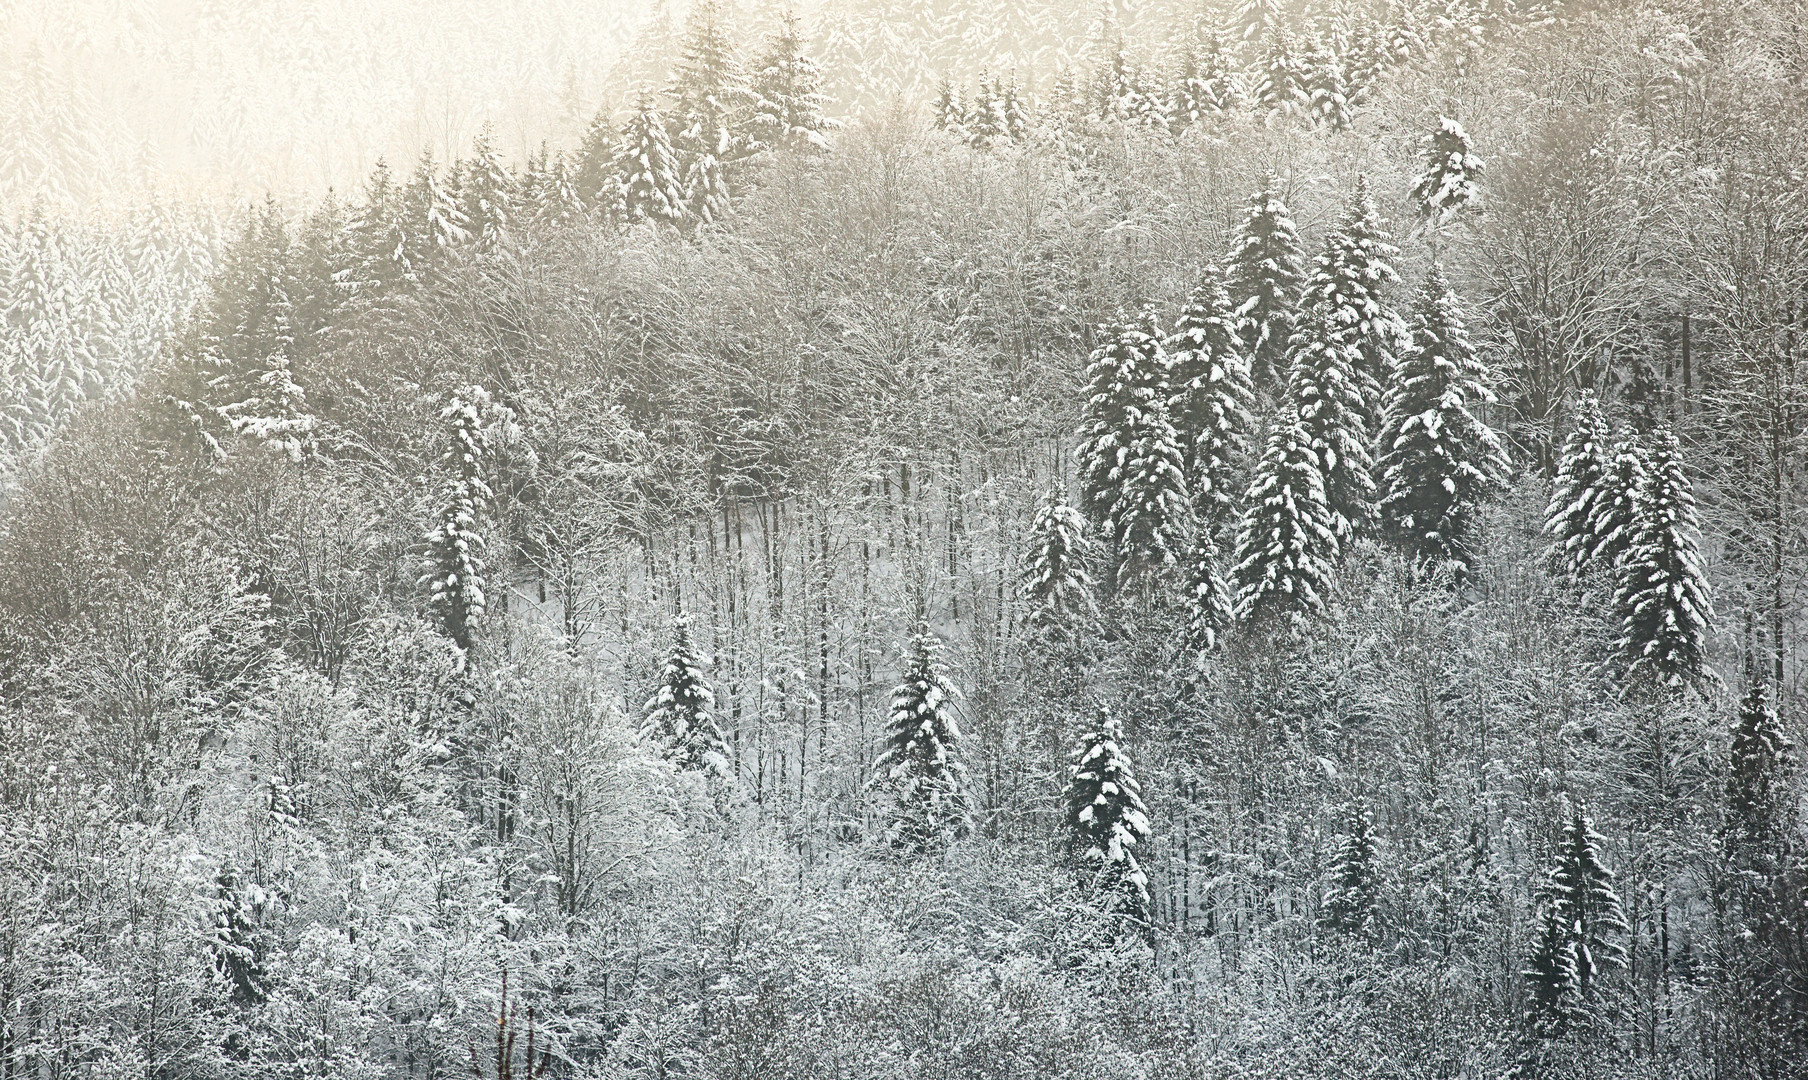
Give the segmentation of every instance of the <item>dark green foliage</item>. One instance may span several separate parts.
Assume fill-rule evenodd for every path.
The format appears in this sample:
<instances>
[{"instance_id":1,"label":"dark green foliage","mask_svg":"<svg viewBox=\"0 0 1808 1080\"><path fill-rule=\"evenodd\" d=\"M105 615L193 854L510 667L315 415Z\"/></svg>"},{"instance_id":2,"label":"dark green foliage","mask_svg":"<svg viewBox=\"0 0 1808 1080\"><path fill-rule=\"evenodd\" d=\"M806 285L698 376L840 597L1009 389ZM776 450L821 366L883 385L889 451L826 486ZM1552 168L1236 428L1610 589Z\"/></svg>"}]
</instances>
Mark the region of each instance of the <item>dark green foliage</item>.
<instances>
[{"instance_id":1,"label":"dark green foliage","mask_svg":"<svg viewBox=\"0 0 1808 1080\"><path fill-rule=\"evenodd\" d=\"M681 616L674 626L673 642L661 672L658 688L645 705L646 715L639 737L658 747L661 755L682 771L699 773L718 780L732 778L727 746L714 715L715 696L703 665L690 640L689 618Z\"/></svg>"},{"instance_id":2,"label":"dark green foliage","mask_svg":"<svg viewBox=\"0 0 1808 1080\"><path fill-rule=\"evenodd\" d=\"M1295 332L1304 265L1302 246L1289 210L1271 182L1252 196L1242 229L1227 258L1227 288L1253 381L1260 388L1285 379L1285 353Z\"/></svg>"},{"instance_id":3,"label":"dark green foliage","mask_svg":"<svg viewBox=\"0 0 1808 1080\"><path fill-rule=\"evenodd\" d=\"M1149 819L1129 756L1124 749L1120 722L1101 711L1095 724L1079 738L1065 798L1071 850L1081 866L1084 881L1106 910L1144 923L1149 917L1148 879L1134 852L1150 839Z\"/></svg>"},{"instance_id":4,"label":"dark green foliage","mask_svg":"<svg viewBox=\"0 0 1808 1080\"><path fill-rule=\"evenodd\" d=\"M1332 879L1323 903L1323 917L1328 926L1353 934L1369 934L1375 927L1381 890L1381 876L1379 842L1374 832L1372 813L1364 807L1354 807L1348 813L1348 831L1340 839L1332 868Z\"/></svg>"},{"instance_id":5,"label":"dark green foliage","mask_svg":"<svg viewBox=\"0 0 1808 1080\"><path fill-rule=\"evenodd\" d=\"M892 691L890 713L882 750L874 763L872 785L887 793L892 801L888 834L893 846L918 855L939 851L966 832L968 821L968 805L965 790L967 771L958 754L962 737L955 713L959 693L943 674L935 655L941 643L925 629L912 637L904 678Z\"/></svg>"}]
</instances>

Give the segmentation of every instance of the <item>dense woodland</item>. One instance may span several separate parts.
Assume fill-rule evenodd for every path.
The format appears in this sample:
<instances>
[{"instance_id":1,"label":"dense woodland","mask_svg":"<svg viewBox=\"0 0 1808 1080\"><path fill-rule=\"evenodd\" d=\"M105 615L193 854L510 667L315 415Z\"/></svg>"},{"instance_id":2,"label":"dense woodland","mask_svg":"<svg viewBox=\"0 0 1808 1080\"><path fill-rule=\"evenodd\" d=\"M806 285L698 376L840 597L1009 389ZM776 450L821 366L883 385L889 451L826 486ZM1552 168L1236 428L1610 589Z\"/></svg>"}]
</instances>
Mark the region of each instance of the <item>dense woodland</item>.
<instances>
[{"instance_id":1,"label":"dense woodland","mask_svg":"<svg viewBox=\"0 0 1808 1080\"><path fill-rule=\"evenodd\" d=\"M904 74L841 58L851 25L701 4L646 31L666 69L612 93L574 139L516 157L487 129L458 158L379 162L358 190L239 209L151 201L116 220L22 209L0 231L0 345L8 474L0 539L0 1078L101 1077L1377 1077L1790 1077L1808 1075L1808 787L1801 774L1808 555L1808 144L1794 116L1808 75L1807 13L1794 1L1512 5L1257 3L1193 12L1092 13L1037 59L960 34L975 12L923 6L884 54L919 58ZM954 37L996 60L951 62Z\"/></svg>"}]
</instances>

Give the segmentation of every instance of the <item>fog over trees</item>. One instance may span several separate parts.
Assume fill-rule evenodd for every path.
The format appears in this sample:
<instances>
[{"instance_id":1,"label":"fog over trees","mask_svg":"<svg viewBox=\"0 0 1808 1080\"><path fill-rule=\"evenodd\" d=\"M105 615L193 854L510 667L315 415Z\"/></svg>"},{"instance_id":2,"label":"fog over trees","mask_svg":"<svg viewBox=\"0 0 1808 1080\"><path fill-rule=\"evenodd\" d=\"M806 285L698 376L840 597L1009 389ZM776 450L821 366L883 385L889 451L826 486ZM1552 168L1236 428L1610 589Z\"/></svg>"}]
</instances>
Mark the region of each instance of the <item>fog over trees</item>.
<instances>
[{"instance_id":1,"label":"fog over trees","mask_svg":"<svg viewBox=\"0 0 1808 1080\"><path fill-rule=\"evenodd\" d=\"M692 4L79 2L0 9L0 774L0 1078L785 1078L1788 1078L1808 1075L1808 587L1808 138L1794 119L1808 67L1799 3L1428 0Z\"/></svg>"}]
</instances>

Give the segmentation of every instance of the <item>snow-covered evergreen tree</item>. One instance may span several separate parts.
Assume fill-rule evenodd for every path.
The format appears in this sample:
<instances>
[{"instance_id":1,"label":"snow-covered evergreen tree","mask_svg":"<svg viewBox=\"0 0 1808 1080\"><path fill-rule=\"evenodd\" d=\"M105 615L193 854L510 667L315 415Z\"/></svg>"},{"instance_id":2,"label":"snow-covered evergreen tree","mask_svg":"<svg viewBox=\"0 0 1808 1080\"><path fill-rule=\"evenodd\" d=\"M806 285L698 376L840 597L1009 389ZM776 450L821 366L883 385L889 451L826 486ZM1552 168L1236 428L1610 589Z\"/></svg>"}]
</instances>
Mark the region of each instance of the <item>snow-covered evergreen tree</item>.
<instances>
[{"instance_id":1,"label":"snow-covered evergreen tree","mask_svg":"<svg viewBox=\"0 0 1808 1080\"><path fill-rule=\"evenodd\" d=\"M1576 425L1562 448L1546 514L1545 530L1553 536L1552 556L1572 577L1586 571L1594 545L1591 524L1595 511L1595 500L1603 490L1603 481L1613 462L1612 432L1598 399L1592 391L1584 391L1577 406Z\"/></svg>"},{"instance_id":2,"label":"snow-covered evergreen tree","mask_svg":"<svg viewBox=\"0 0 1808 1080\"><path fill-rule=\"evenodd\" d=\"M681 173L682 166L674 152L663 120L651 94L642 92L632 115L624 127L614 156L612 204L614 216L629 225L645 223L677 225L684 220L690 205Z\"/></svg>"},{"instance_id":3,"label":"snow-covered evergreen tree","mask_svg":"<svg viewBox=\"0 0 1808 1080\"><path fill-rule=\"evenodd\" d=\"M1385 292L1400 281L1391 261L1400 253L1392 244L1373 203L1365 177L1359 175L1349 204L1337 230L1329 237L1301 291L1300 309L1318 313L1341 341L1357 346L1361 354L1361 371L1377 386L1387 381L1394 360L1411 343L1406 323L1385 299ZM1379 419L1379 402L1371 402L1370 416Z\"/></svg>"},{"instance_id":4,"label":"snow-covered evergreen tree","mask_svg":"<svg viewBox=\"0 0 1808 1080\"><path fill-rule=\"evenodd\" d=\"M1434 562L1452 567L1460 580L1470 570L1474 526L1484 499L1504 486L1509 464L1498 434L1470 410L1493 401L1486 368L1468 340L1458 301L1435 264L1422 288L1411 331L1411 346L1392 369L1381 436L1379 512L1385 534L1417 563Z\"/></svg>"},{"instance_id":5,"label":"snow-covered evergreen tree","mask_svg":"<svg viewBox=\"0 0 1808 1080\"><path fill-rule=\"evenodd\" d=\"M1345 59L1335 43L1320 35L1315 35L1304 56L1305 86L1308 101L1307 112L1317 122L1337 132L1350 126L1354 95L1346 71Z\"/></svg>"},{"instance_id":6,"label":"snow-covered evergreen tree","mask_svg":"<svg viewBox=\"0 0 1808 1080\"><path fill-rule=\"evenodd\" d=\"M1252 197L1244 225L1228 256L1227 286L1243 347L1256 386L1265 387L1284 378L1284 355L1294 331L1303 271L1303 258L1298 234L1287 207L1270 182Z\"/></svg>"},{"instance_id":7,"label":"snow-covered evergreen tree","mask_svg":"<svg viewBox=\"0 0 1808 1080\"><path fill-rule=\"evenodd\" d=\"M1296 36L1283 30L1269 36L1266 50L1260 64L1260 77L1253 94L1254 104L1272 120L1309 115L1313 107L1312 90L1312 73L1306 49Z\"/></svg>"},{"instance_id":8,"label":"snow-covered evergreen tree","mask_svg":"<svg viewBox=\"0 0 1808 1080\"><path fill-rule=\"evenodd\" d=\"M1194 507L1209 528L1215 528L1225 517L1239 492L1232 485L1251 447L1253 389L1221 269L1209 265L1179 316L1165 346L1170 357L1171 417L1186 450L1188 490Z\"/></svg>"},{"instance_id":9,"label":"snow-covered evergreen tree","mask_svg":"<svg viewBox=\"0 0 1808 1080\"><path fill-rule=\"evenodd\" d=\"M986 150L1010 140L1010 123L1005 110L1005 97L1001 86L990 79L982 69L974 95L968 107L965 125L969 145L977 149Z\"/></svg>"},{"instance_id":10,"label":"snow-covered evergreen tree","mask_svg":"<svg viewBox=\"0 0 1808 1080\"><path fill-rule=\"evenodd\" d=\"M1424 159L1424 168L1409 192L1424 225L1433 229L1441 228L1464 214L1478 212L1483 208L1479 183L1484 170L1484 163L1473 151L1473 144L1460 123L1448 117L1440 117L1438 130L1425 137L1427 148Z\"/></svg>"},{"instance_id":11,"label":"snow-covered evergreen tree","mask_svg":"<svg viewBox=\"0 0 1808 1080\"><path fill-rule=\"evenodd\" d=\"M1342 836L1332 863L1331 883L1323 904L1323 920L1334 928L1353 933L1365 933L1372 929L1377 913L1381 887L1379 843L1374 831L1372 813L1366 808L1357 806L1349 811L1349 831Z\"/></svg>"},{"instance_id":12,"label":"snow-covered evergreen tree","mask_svg":"<svg viewBox=\"0 0 1808 1080\"><path fill-rule=\"evenodd\" d=\"M1604 841L1579 805L1563 827L1551 870L1541 891L1541 931L1525 975L1534 996L1534 1029L1542 1033L1559 1033L1577 1011L1596 999L1596 982L1605 969L1625 966L1627 955L1624 939L1630 931L1620 900L1612 887L1614 875L1601 860L1600 849Z\"/></svg>"},{"instance_id":13,"label":"snow-covered evergreen tree","mask_svg":"<svg viewBox=\"0 0 1808 1080\"><path fill-rule=\"evenodd\" d=\"M440 413L448 443L444 458L452 473L444 483L436 525L426 535L428 569L420 581L430 589L431 606L445 630L463 654L470 651L477 625L487 610L483 526L493 495L488 479L492 403L489 394L480 386L466 386L452 393Z\"/></svg>"},{"instance_id":14,"label":"snow-covered evergreen tree","mask_svg":"<svg viewBox=\"0 0 1808 1080\"><path fill-rule=\"evenodd\" d=\"M824 114L825 100L821 70L805 51L806 39L795 13L783 13L779 30L769 37L766 50L756 64L752 83L753 103L750 124L753 137L763 146L777 148L828 149L828 133L840 124Z\"/></svg>"},{"instance_id":15,"label":"snow-covered evergreen tree","mask_svg":"<svg viewBox=\"0 0 1808 1080\"><path fill-rule=\"evenodd\" d=\"M1195 531L1193 546L1187 561L1185 646L1200 655L1215 651L1236 620L1236 599L1222 571L1217 545L1209 529L1203 527Z\"/></svg>"},{"instance_id":16,"label":"snow-covered evergreen tree","mask_svg":"<svg viewBox=\"0 0 1808 1080\"><path fill-rule=\"evenodd\" d=\"M503 162L490 127L487 123L474 139L471 157L464 162L459 177L460 207L464 215L468 232L481 250L491 250L503 243L515 215L517 181L511 169Z\"/></svg>"},{"instance_id":17,"label":"snow-covered evergreen tree","mask_svg":"<svg viewBox=\"0 0 1808 1080\"><path fill-rule=\"evenodd\" d=\"M423 153L415 172L401 192L401 214L404 225L405 262L412 282L424 281L456 251L463 248L471 239L470 223L464 212L456 191L445 180L430 154Z\"/></svg>"},{"instance_id":18,"label":"snow-covered evergreen tree","mask_svg":"<svg viewBox=\"0 0 1808 1080\"><path fill-rule=\"evenodd\" d=\"M236 866L228 860L215 878L215 898L210 943L215 966L227 983L230 997L234 1004L248 1006L260 1004L268 998L270 990L269 977L256 934L257 889L246 887Z\"/></svg>"},{"instance_id":19,"label":"snow-covered evergreen tree","mask_svg":"<svg viewBox=\"0 0 1808 1080\"><path fill-rule=\"evenodd\" d=\"M1064 491L1052 491L1032 520L1029 558L1023 572L1024 595L1031 607L1030 624L1063 639L1071 635L1085 619L1095 613L1094 582L1085 564L1093 546L1086 534L1086 523L1080 512L1065 503Z\"/></svg>"},{"instance_id":20,"label":"snow-covered evergreen tree","mask_svg":"<svg viewBox=\"0 0 1808 1080\"><path fill-rule=\"evenodd\" d=\"M1007 136L1014 142L1021 142L1028 138L1034 126L1034 120L1028 103L1025 99L1014 72L1009 81L1002 84L1002 108Z\"/></svg>"},{"instance_id":21,"label":"snow-covered evergreen tree","mask_svg":"<svg viewBox=\"0 0 1808 1080\"><path fill-rule=\"evenodd\" d=\"M1616 648L1630 678L1647 679L1670 691L1699 684L1709 673L1706 664L1706 637L1713 612L1697 546L1698 531L1691 485L1683 466L1679 443L1666 427L1651 434L1643 481L1634 504L1635 516L1631 541L1616 571L1615 609L1621 621Z\"/></svg>"},{"instance_id":22,"label":"snow-covered evergreen tree","mask_svg":"<svg viewBox=\"0 0 1808 1080\"><path fill-rule=\"evenodd\" d=\"M674 103L668 131L685 199L685 216L705 225L721 220L728 208L727 168L745 153L753 96L725 23L725 15L719 0L703 0L690 10L682 54L674 67L668 93Z\"/></svg>"},{"instance_id":23,"label":"snow-covered evergreen tree","mask_svg":"<svg viewBox=\"0 0 1808 1080\"><path fill-rule=\"evenodd\" d=\"M1794 764L1794 745L1784 732L1764 684L1755 682L1741 701L1731 742L1727 786L1727 833L1732 846L1749 850L1769 847L1786 834L1788 822L1789 773Z\"/></svg>"},{"instance_id":24,"label":"snow-covered evergreen tree","mask_svg":"<svg viewBox=\"0 0 1808 1080\"><path fill-rule=\"evenodd\" d=\"M539 151L529 159L522 181L520 194L521 212L529 219L543 226L560 226L571 225L582 219L586 211L585 202L580 194L577 178L564 151L552 152L543 144Z\"/></svg>"},{"instance_id":25,"label":"snow-covered evergreen tree","mask_svg":"<svg viewBox=\"0 0 1808 1080\"><path fill-rule=\"evenodd\" d=\"M1326 592L1341 548L1327 501L1319 457L1304 426L1297 416L1283 416L1271 431L1265 451L1256 468L1240 523L1232 582L1237 591L1237 611L1240 622L1257 623L1323 613Z\"/></svg>"},{"instance_id":26,"label":"snow-covered evergreen tree","mask_svg":"<svg viewBox=\"0 0 1808 1080\"><path fill-rule=\"evenodd\" d=\"M1162 128L1167 125L1166 103L1145 72L1132 59L1120 34L1106 45L1107 59L1095 69L1089 95L1088 113L1091 119Z\"/></svg>"},{"instance_id":27,"label":"snow-covered evergreen tree","mask_svg":"<svg viewBox=\"0 0 1808 1080\"><path fill-rule=\"evenodd\" d=\"M1151 827L1118 721L1101 710L1096 723L1079 740L1065 797L1072 850L1081 863L1088 883L1108 910L1145 923L1149 916L1148 882L1134 851L1148 842Z\"/></svg>"},{"instance_id":28,"label":"snow-covered evergreen tree","mask_svg":"<svg viewBox=\"0 0 1808 1080\"><path fill-rule=\"evenodd\" d=\"M960 693L943 673L935 655L941 643L925 628L911 638L909 658L902 682L892 690L890 716L882 750L874 765L873 785L884 789L895 799L889 833L893 845L919 854L939 850L966 831L968 812L965 794L966 768L958 754L961 736L954 709Z\"/></svg>"},{"instance_id":29,"label":"snow-covered evergreen tree","mask_svg":"<svg viewBox=\"0 0 1808 1080\"><path fill-rule=\"evenodd\" d=\"M1294 332L1287 358L1288 378L1285 407L1297 418L1316 456L1333 530L1342 546L1370 527L1376 509L1371 450L1373 436L1365 404L1378 395L1361 368L1361 354L1355 345L1344 340L1324 321L1323 312L1316 311Z\"/></svg>"},{"instance_id":30,"label":"snow-covered evergreen tree","mask_svg":"<svg viewBox=\"0 0 1808 1080\"><path fill-rule=\"evenodd\" d=\"M1183 47L1179 69L1167 109L1170 123L1178 130L1228 112L1235 106L1237 99L1234 64L1222 36L1216 30L1203 26Z\"/></svg>"},{"instance_id":31,"label":"snow-covered evergreen tree","mask_svg":"<svg viewBox=\"0 0 1808 1080\"><path fill-rule=\"evenodd\" d=\"M1088 365L1088 386L1079 434L1082 441L1078 452L1083 506L1101 527L1114 555L1114 582L1119 585L1160 572L1179 558L1190 512L1185 476L1184 451L1168 413L1169 361L1150 325L1129 323L1102 330L1107 342L1094 351Z\"/></svg>"},{"instance_id":32,"label":"snow-covered evergreen tree","mask_svg":"<svg viewBox=\"0 0 1808 1080\"><path fill-rule=\"evenodd\" d=\"M689 618L681 615L675 622L672 646L662 669L658 688L645 705L646 715L640 733L641 741L657 746L663 756L680 770L694 772L719 780L729 779L731 770L726 742L714 716L714 696L704 665L691 644Z\"/></svg>"},{"instance_id":33,"label":"snow-covered evergreen tree","mask_svg":"<svg viewBox=\"0 0 1808 1080\"><path fill-rule=\"evenodd\" d=\"M933 125L936 130L950 132L964 141L966 133L965 128L967 109L961 90L949 77L945 76L939 81L937 99L934 106Z\"/></svg>"},{"instance_id":34,"label":"snow-covered evergreen tree","mask_svg":"<svg viewBox=\"0 0 1808 1080\"><path fill-rule=\"evenodd\" d=\"M1601 476L1589 501L1587 562L1590 567L1609 572L1616 571L1635 540L1640 518L1638 505L1648 472L1648 450L1635 434L1627 433L1615 445L1607 469Z\"/></svg>"}]
</instances>

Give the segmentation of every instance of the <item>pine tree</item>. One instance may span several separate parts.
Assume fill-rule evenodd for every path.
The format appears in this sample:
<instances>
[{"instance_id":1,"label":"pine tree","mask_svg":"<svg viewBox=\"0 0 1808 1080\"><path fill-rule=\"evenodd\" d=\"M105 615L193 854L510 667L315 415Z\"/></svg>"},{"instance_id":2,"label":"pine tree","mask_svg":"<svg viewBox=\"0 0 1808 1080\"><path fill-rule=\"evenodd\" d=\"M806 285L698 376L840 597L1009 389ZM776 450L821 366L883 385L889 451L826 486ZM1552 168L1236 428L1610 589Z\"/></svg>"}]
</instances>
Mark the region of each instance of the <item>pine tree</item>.
<instances>
[{"instance_id":1,"label":"pine tree","mask_svg":"<svg viewBox=\"0 0 1808 1080\"><path fill-rule=\"evenodd\" d=\"M1377 913L1381 887L1379 844L1374 832L1372 814L1366 808L1354 807L1350 809L1349 832L1342 837L1333 864L1332 883L1324 902L1324 921L1333 928L1352 933L1366 933L1372 929Z\"/></svg>"},{"instance_id":2,"label":"pine tree","mask_svg":"<svg viewBox=\"0 0 1808 1080\"><path fill-rule=\"evenodd\" d=\"M1299 421L1311 448L1316 452L1332 529L1343 546L1370 527L1376 505L1371 457L1372 433L1364 403L1378 395L1360 369L1361 355L1355 346L1340 339L1317 311L1294 333L1287 358L1288 374L1286 406Z\"/></svg>"},{"instance_id":3,"label":"pine tree","mask_svg":"<svg viewBox=\"0 0 1808 1080\"><path fill-rule=\"evenodd\" d=\"M1493 402L1487 370L1468 340L1458 301L1435 264L1422 288L1411 332L1411 348L1392 370L1381 437L1379 512L1385 533L1416 563L1435 562L1453 567L1459 580L1471 570L1474 526L1485 498L1504 487L1509 464L1498 434L1471 412L1471 407Z\"/></svg>"},{"instance_id":4,"label":"pine tree","mask_svg":"<svg viewBox=\"0 0 1808 1080\"><path fill-rule=\"evenodd\" d=\"M1622 621L1616 647L1630 678L1644 678L1670 690L1699 684L1707 674L1705 650L1712 609L1696 541L1698 530L1690 482L1683 468L1678 440L1666 427L1653 432L1643 480L1633 506L1637 517L1631 528L1632 538L1616 574L1615 610Z\"/></svg>"},{"instance_id":5,"label":"pine tree","mask_svg":"<svg viewBox=\"0 0 1808 1080\"><path fill-rule=\"evenodd\" d=\"M1615 444L1608 468L1602 475L1589 499L1590 511L1588 522L1588 566L1615 573L1634 542L1640 518L1638 504L1649 471L1647 449L1634 435L1628 434Z\"/></svg>"},{"instance_id":6,"label":"pine tree","mask_svg":"<svg viewBox=\"0 0 1808 1080\"><path fill-rule=\"evenodd\" d=\"M886 788L895 800L889 832L893 845L918 854L939 850L964 833L968 819L965 792L966 768L957 755L961 736L954 712L959 692L943 674L935 656L940 642L925 628L911 638L911 654L903 680L893 691L884 749L874 763L873 785Z\"/></svg>"},{"instance_id":7,"label":"pine tree","mask_svg":"<svg viewBox=\"0 0 1808 1080\"><path fill-rule=\"evenodd\" d=\"M1124 748L1120 723L1101 710L1097 723L1080 738L1065 797L1071 849L1084 869L1088 882L1107 910L1143 923L1149 919L1148 880L1136 857L1134 849L1149 842L1150 825L1132 763Z\"/></svg>"},{"instance_id":8,"label":"pine tree","mask_svg":"<svg viewBox=\"0 0 1808 1080\"><path fill-rule=\"evenodd\" d=\"M1424 169L1408 193L1418 208L1422 224L1433 229L1442 228L1462 215L1479 212L1483 207L1479 183L1485 168L1482 160L1474 154L1472 142L1460 123L1448 117L1440 117L1438 130L1425 138L1427 147Z\"/></svg>"},{"instance_id":9,"label":"pine tree","mask_svg":"<svg viewBox=\"0 0 1808 1080\"><path fill-rule=\"evenodd\" d=\"M1542 1034L1560 1033L1579 1010L1595 999L1597 980L1606 968L1625 966L1627 955L1622 939L1630 932L1621 904L1611 885L1614 876L1601 861L1599 849L1604 841L1579 805L1564 826L1551 871L1539 895L1544 906L1539 940L1525 975L1534 994L1534 1030Z\"/></svg>"},{"instance_id":10,"label":"pine tree","mask_svg":"<svg viewBox=\"0 0 1808 1080\"><path fill-rule=\"evenodd\" d=\"M639 96L635 111L623 129L614 158L613 215L628 225L647 223L677 225L685 219L688 203L678 161L673 151L664 122L651 95L644 92Z\"/></svg>"},{"instance_id":11,"label":"pine tree","mask_svg":"<svg viewBox=\"0 0 1808 1080\"><path fill-rule=\"evenodd\" d=\"M1233 479L1251 446L1253 390L1221 269L1208 265L1177 320L1166 345L1172 364L1170 378L1174 394L1169 411L1186 451L1187 486L1195 508L1205 520L1207 529L1217 526L1234 502Z\"/></svg>"},{"instance_id":12,"label":"pine tree","mask_svg":"<svg viewBox=\"0 0 1808 1080\"><path fill-rule=\"evenodd\" d=\"M1227 286L1253 380L1258 387L1266 387L1282 377L1284 356L1294 329L1303 263L1299 237L1284 201L1274 192L1272 181L1253 197L1240 236L1230 253Z\"/></svg>"},{"instance_id":13,"label":"pine tree","mask_svg":"<svg viewBox=\"0 0 1808 1080\"><path fill-rule=\"evenodd\" d=\"M1079 456L1083 507L1102 526L1114 557L1114 583L1119 585L1160 572L1175 562L1190 511L1185 481L1183 449L1168 414L1168 362L1151 328L1133 323L1103 331L1108 342L1095 350L1088 364L1088 396L1083 410Z\"/></svg>"},{"instance_id":14,"label":"pine tree","mask_svg":"<svg viewBox=\"0 0 1808 1080\"><path fill-rule=\"evenodd\" d=\"M1613 466L1612 433L1598 399L1592 391L1584 391L1577 409L1577 425L1565 441L1546 514L1546 529L1554 538L1551 556L1572 576L1580 575L1588 568L1593 546L1591 522L1595 512L1595 500L1603 490L1603 479Z\"/></svg>"},{"instance_id":15,"label":"pine tree","mask_svg":"<svg viewBox=\"0 0 1808 1080\"><path fill-rule=\"evenodd\" d=\"M439 414L449 440L444 458L452 473L442 488L442 501L436 524L426 536L429 568L420 581L430 588L431 607L462 654L470 652L476 628L487 608L483 528L493 494L488 482L489 426L493 409L488 393L481 387L467 386L452 393Z\"/></svg>"},{"instance_id":16,"label":"pine tree","mask_svg":"<svg viewBox=\"0 0 1808 1080\"><path fill-rule=\"evenodd\" d=\"M1186 585L1186 609L1187 621L1184 633L1184 646L1201 655L1215 651L1236 620L1236 599L1221 570L1217 545L1208 529L1201 528L1196 531L1192 550L1189 555Z\"/></svg>"},{"instance_id":17,"label":"pine tree","mask_svg":"<svg viewBox=\"0 0 1808 1080\"><path fill-rule=\"evenodd\" d=\"M1053 491L1032 520L1030 557L1022 575L1025 595L1032 607L1030 623L1062 640L1072 635L1082 622L1096 611L1093 595L1094 582L1084 564L1093 546L1087 535L1083 515L1065 503L1064 492Z\"/></svg>"},{"instance_id":18,"label":"pine tree","mask_svg":"<svg viewBox=\"0 0 1808 1080\"><path fill-rule=\"evenodd\" d=\"M752 88L753 96L751 131L760 144L770 148L827 150L829 132L839 124L824 115L823 76L818 66L803 50L806 43L798 18L788 11L781 16L781 28L768 39L767 49L756 65Z\"/></svg>"},{"instance_id":19,"label":"pine tree","mask_svg":"<svg viewBox=\"0 0 1808 1080\"><path fill-rule=\"evenodd\" d=\"M1237 615L1242 623L1261 623L1276 619L1292 620L1324 612L1324 596L1341 549L1327 502L1319 458L1301 421L1296 417L1283 417L1270 433L1266 449L1257 466L1240 523L1232 581L1237 591Z\"/></svg>"},{"instance_id":20,"label":"pine tree","mask_svg":"<svg viewBox=\"0 0 1808 1080\"><path fill-rule=\"evenodd\" d=\"M1400 252L1393 246L1375 209L1365 177L1359 176L1345 215L1319 256L1301 291L1300 309L1320 313L1340 341L1357 346L1361 355L1360 371L1378 387L1389 377L1394 361L1411 342L1405 320L1384 300L1384 291L1400 282L1392 261ZM1371 402L1369 416L1379 419L1379 402Z\"/></svg>"},{"instance_id":21,"label":"pine tree","mask_svg":"<svg viewBox=\"0 0 1808 1080\"><path fill-rule=\"evenodd\" d=\"M668 93L674 103L669 136L685 196L686 215L703 225L718 221L727 213L729 199L726 170L745 151L753 98L724 23L724 13L718 0L703 0L690 10L682 53L674 69Z\"/></svg>"},{"instance_id":22,"label":"pine tree","mask_svg":"<svg viewBox=\"0 0 1808 1080\"><path fill-rule=\"evenodd\" d=\"M715 699L704 668L691 643L688 617L680 616L675 624L673 644L664 665L658 689L645 705L646 715L640 734L641 741L656 745L664 757L682 771L696 772L721 781L729 778L731 771L726 743L713 714Z\"/></svg>"}]
</instances>

